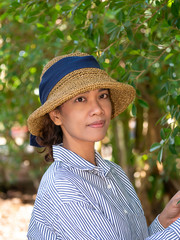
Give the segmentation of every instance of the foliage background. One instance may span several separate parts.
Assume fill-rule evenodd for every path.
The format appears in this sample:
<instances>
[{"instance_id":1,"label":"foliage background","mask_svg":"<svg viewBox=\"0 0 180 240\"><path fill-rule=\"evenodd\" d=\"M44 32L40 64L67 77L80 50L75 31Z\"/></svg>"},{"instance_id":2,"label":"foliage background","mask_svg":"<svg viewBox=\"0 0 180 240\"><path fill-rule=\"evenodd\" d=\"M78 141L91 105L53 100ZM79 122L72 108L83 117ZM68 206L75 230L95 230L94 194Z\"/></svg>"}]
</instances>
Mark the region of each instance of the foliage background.
<instances>
[{"instance_id":1,"label":"foliage background","mask_svg":"<svg viewBox=\"0 0 180 240\"><path fill-rule=\"evenodd\" d=\"M51 59L56 56L76 51L83 51L93 55L97 58L103 68L114 78L123 82L127 82L136 88L137 95L135 102L122 114L111 123L107 136L100 146L99 152L112 147L112 160L121 165L124 169L133 183L142 202L149 223L174 193L180 189L180 156L179 152L180 146L179 123L180 113L179 109L180 97L180 2L176 0L141 0L137 1L131 0L122 1L100 0L92 1L88 0L74 1L76 0L58 1L1 0L0 5L0 100L1 104L0 113L0 190L6 193L10 187L21 186L25 191L25 182L29 189L32 185L37 189L41 176L47 167L43 162L43 157L28 145L28 134L26 126L27 117L39 106L38 91L39 79L43 66Z\"/></svg>"}]
</instances>

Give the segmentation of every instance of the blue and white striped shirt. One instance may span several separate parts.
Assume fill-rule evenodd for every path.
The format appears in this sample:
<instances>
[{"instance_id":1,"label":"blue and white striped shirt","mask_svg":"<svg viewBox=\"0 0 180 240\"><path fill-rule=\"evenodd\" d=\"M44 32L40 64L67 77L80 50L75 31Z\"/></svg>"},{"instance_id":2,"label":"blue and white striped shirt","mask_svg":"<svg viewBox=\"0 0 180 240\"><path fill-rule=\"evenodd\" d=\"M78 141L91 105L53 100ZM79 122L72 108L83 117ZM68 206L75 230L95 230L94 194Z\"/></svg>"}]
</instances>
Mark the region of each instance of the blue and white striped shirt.
<instances>
[{"instance_id":1,"label":"blue and white striped shirt","mask_svg":"<svg viewBox=\"0 0 180 240\"><path fill-rule=\"evenodd\" d=\"M95 154L97 166L94 165L72 152L60 146L53 146L53 153L54 161L43 176L38 191L31 218L27 235L29 240L61 240L59 239L68 240L135 240L161 240L180 240L180 218L166 229L161 226L157 217L148 229L141 204L132 185L121 167L112 162L105 160L96 152Z\"/></svg>"}]
</instances>

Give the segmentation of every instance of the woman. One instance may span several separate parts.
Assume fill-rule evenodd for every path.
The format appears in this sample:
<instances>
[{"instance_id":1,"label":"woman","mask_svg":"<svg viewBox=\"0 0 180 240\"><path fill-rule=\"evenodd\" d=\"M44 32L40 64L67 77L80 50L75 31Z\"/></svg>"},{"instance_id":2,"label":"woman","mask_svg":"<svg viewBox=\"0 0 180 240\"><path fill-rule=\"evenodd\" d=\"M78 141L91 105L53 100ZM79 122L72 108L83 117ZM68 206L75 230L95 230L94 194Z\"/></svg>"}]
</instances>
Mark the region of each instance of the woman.
<instances>
[{"instance_id":1,"label":"woman","mask_svg":"<svg viewBox=\"0 0 180 240\"><path fill-rule=\"evenodd\" d=\"M31 145L38 146L44 146L49 150L45 160L54 160L42 178L38 191L28 231L28 239L110 239L115 240L119 239L132 240L155 239L180 239L180 229L179 225L180 221L180 207L177 203L180 199L180 192L177 193L163 211L148 228L140 202L133 187L121 167L109 161L103 160L101 156L94 150L94 143L101 140L105 137L111 118L113 118L126 109L128 105L132 102L135 96L135 90L129 85L118 82L110 78L105 71L101 70L99 65L93 56L82 53L75 53L55 58L45 66L41 76L41 81L39 89L42 106L32 113L28 119L28 127L31 134Z\"/></svg>"}]
</instances>

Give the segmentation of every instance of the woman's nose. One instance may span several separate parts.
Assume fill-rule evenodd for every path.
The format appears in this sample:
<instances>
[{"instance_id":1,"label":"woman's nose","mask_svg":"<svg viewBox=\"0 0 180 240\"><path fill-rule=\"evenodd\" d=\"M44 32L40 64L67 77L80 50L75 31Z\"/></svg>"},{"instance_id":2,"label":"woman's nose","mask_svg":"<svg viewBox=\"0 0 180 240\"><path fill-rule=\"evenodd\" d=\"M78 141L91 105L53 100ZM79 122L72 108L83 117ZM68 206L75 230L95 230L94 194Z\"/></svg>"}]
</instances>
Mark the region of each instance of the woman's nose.
<instances>
[{"instance_id":1,"label":"woman's nose","mask_svg":"<svg viewBox=\"0 0 180 240\"><path fill-rule=\"evenodd\" d=\"M90 114L91 116L95 115L99 115L104 114L104 112L103 108L98 100L93 100L95 101L90 102Z\"/></svg>"}]
</instances>

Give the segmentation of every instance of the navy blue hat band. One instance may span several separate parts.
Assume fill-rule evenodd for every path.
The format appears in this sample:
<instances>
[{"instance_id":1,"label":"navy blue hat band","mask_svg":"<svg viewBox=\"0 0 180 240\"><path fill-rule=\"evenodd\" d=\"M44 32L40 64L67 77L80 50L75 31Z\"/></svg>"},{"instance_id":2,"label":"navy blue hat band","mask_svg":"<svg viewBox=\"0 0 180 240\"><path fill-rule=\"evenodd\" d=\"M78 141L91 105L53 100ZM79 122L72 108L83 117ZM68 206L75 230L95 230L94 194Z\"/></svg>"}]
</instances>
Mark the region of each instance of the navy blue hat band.
<instances>
[{"instance_id":1,"label":"navy blue hat band","mask_svg":"<svg viewBox=\"0 0 180 240\"><path fill-rule=\"evenodd\" d=\"M67 57L62 59L55 63L46 71L42 77L41 84L40 82L39 88L39 92L41 104L45 103L49 94L55 85L65 76L73 71L84 68L100 68L99 64L93 56L74 56L70 57Z\"/></svg>"},{"instance_id":2,"label":"navy blue hat band","mask_svg":"<svg viewBox=\"0 0 180 240\"><path fill-rule=\"evenodd\" d=\"M36 140L36 136L35 136L31 134L30 135L30 145L36 147L40 147L38 148L43 147L39 145Z\"/></svg>"}]
</instances>

